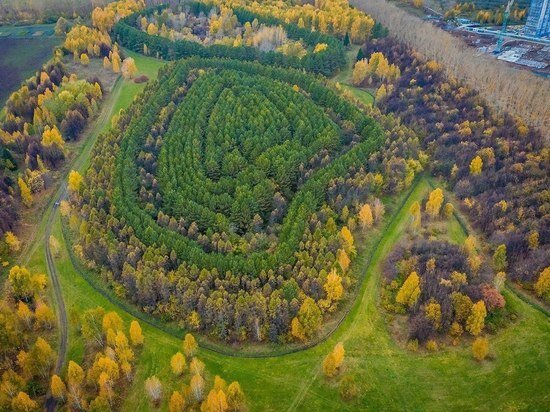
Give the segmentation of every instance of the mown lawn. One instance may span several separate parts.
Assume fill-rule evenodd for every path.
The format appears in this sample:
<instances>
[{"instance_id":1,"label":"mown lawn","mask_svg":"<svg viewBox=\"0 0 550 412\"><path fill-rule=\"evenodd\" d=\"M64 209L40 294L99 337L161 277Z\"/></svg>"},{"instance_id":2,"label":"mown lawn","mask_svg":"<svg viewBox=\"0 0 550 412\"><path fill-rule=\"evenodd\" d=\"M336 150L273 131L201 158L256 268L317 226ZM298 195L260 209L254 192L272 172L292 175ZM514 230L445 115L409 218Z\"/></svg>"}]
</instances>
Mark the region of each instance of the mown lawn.
<instances>
[{"instance_id":1,"label":"mown lawn","mask_svg":"<svg viewBox=\"0 0 550 412\"><path fill-rule=\"evenodd\" d=\"M406 230L410 222L409 208L412 203L425 197L431 188L426 179L420 179L401 209L394 214L388 207L386 228L373 254L367 251L353 264L353 269L366 278L360 286L360 294L350 313L334 334L324 342L310 349L289 355L260 359L242 358L222 355L203 349L198 354L212 374L219 374L229 381L238 380L246 393L251 410L271 411L290 410L465 410L548 410L550 406L548 391L550 368L549 344L550 326L547 317L510 293L505 293L507 303L520 317L515 323L490 338L493 359L480 364L472 359L469 345L445 348L434 354L412 353L396 345L389 334L381 311L378 307L380 268L385 257ZM151 409L143 389L143 381L154 373L164 382L164 411L172 390L181 386L182 380L177 381L170 373L169 359L180 346L179 340L141 321L146 341L139 358L138 372L128 389L129 394L122 405L124 411L147 411ZM115 310L121 314L127 325L132 318L93 289L74 269L67 254L58 215L52 233L60 240L62 253L56 260L70 321L69 359L81 361L84 347L78 332L76 318L85 310L99 305L108 310ZM343 341L346 349L345 374L353 375L362 388L356 400L344 404L338 396L337 383L340 378L328 381L322 375L320 366L323 358L338 341ZM128 105L143 86L123 80L117 100L112 104L112 113ZM128 52L135 59L139 69L151 78L162 63ZM35 251L30 263L33 268L45 270L43 247ZM109 122L98 122L97 129L102 132L109 126ZM452 234L460 241L459 229L453 227Z\"/></svg>"}]
</instances>

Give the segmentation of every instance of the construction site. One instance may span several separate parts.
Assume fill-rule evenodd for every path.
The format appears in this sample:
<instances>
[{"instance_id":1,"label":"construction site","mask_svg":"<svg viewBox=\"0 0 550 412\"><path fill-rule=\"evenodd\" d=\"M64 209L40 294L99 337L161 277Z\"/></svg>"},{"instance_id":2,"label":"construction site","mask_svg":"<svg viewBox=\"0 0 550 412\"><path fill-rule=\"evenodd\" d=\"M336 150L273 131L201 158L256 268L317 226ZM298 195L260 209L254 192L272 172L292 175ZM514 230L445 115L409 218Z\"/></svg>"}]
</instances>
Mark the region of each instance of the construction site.
<instances>
[{"instance_id":1,"label":"construction site","mask_svg":"<svg viewBox=\"0 0 550 412\"><path fill-rule=\"evenodd\" d=\"M466 44L477 49L480 54L493 55L496 59L507 62L518 69L529 70L536 74L546 77L550 77L550 0L534 0L530 2L529 10L525 24L509 24L509 16L515 0L509 0L503 14L502 23L498 25L482 24L464 17L446 18L441 14L430 8L426 8L428 14L425 18L441 28L452 33L463 40Z\"/></svg>"}]
</instances>

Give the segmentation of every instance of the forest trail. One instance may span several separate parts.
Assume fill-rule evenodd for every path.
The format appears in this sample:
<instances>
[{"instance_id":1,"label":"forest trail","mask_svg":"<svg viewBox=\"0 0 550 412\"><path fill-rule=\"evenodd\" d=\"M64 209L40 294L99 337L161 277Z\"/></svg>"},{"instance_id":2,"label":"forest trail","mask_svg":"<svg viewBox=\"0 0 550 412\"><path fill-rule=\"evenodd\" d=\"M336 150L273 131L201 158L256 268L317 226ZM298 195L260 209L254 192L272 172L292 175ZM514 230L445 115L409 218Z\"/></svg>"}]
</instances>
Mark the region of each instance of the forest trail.
<instances>
[{"instance_id":1,"label":"forest trail","mask_svg":"<svg viewBox=\"0 0 550 412\"><path fill-rule=\"evenodd\" d=\"M59 204L67 196L67 181L70 171L83 169L90 157L92 149L98 137L111 117L116 103L119 99L122 81L119 76L99 115L89 127L84 147L80 154L68 165L65 175L58 180L58 187L53 196L32 241L28 243L22 254L25 258L23 262L27 263L43 240L48 274L52 288L57 314L59 333L59 342L56 362L53 373L59 375L65 362L68 348L68 322L67 313L56 266L49 242L53 224L59 208ZM55 411L57 403L53 397L49 397L46 403L46 411Z\"/></svg>"}]
</instances>

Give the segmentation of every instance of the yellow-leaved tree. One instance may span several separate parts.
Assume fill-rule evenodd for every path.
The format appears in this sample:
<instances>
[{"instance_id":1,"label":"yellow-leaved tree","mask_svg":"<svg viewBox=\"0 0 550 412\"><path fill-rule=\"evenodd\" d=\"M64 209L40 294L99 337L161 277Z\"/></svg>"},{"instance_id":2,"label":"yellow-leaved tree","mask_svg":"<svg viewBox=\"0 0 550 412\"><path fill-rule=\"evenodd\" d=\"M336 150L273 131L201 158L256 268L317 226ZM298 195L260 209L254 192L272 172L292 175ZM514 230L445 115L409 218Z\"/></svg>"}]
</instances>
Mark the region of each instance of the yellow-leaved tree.
<instances>
[{"instance_id":1,"label":"yellow-leaved tree","mask_svg":"<svg viewBox=\"0 0 550 412\"><path fill-rule=\"evenodd\" d=\"M20 191L22 201L25 206L29 208L32 206L33 202L33 197L30 189L23 179L20 176L18 179L18 184Z\"/></svg>"},{"instance_id":2,"label":"yellow-leaved tree","mask_svg":"<svg viewBox=\"0 0 550 412\"><path fill-rule=\"evenodd\" d=\"M134 59L130 57L127 58L123 60L121 71L123 76L123 77L128 79L134 77L138 70Z\"/></svg>"},{"instance_id":3,"label":"yellow-leaved tree","mask_svg":"<svg viewBox=\"0 0 550 412\"><path fill-rule=\"evenodd\" d=\"M481 174L483 166L483 161L481 157L477 156L472 159L472 160L470 164L470 174L473 175L477 175Z\"/></svg>"},{"instance_id":4,"label":"yellow-leaved tree","mask_svg":"<svg viewBox=\"0 0 550 412\"><path fill-rule=\"evenodd\" d=\"M201 412L220 412L227 411L228 407L227 398L223 390L217 389L212 389L209 393L206 399L201 406Z\"/></svg>"},{"instance_id":5,"label":"yellow-leaved tree","mask_svg":"<svg viewBox=\"0 0 550 412\"><path fill-rule=\"evenodd\" d=\"M88 55L86 53L82 53L80 57L80 62L82 65L87 66L90 62Z\"/></svg>"},{"instance_id":6,"label":"yellow-leaved tree","mask_svg":"<svg viewBox=\"0 0 550 412\"><path fill-rule=\"evenodd\" d=\"M171 369L174 374L178 376L182 374L186 367L186 361L184 355L180 352L178 352L172 356L170 362Z\"/></svg>"},{"instance_id":7,"label":"yellow-leaved tree","mask_svg":"<svg viewBox=\"0 0 550 412\"><path fill-rule=\"evenodd\" d=\"M13 232L9 231L5 233L5 241L9 248L10 252L15 253L19 251L20 249L21 244L19 240L16 235Z\"/></svg>"},{"instance_id":8,"label":"yellow-leaved tree","mask_svg":"<svg viewBox=\"0 0 550 412\"><path fill-rule=\"evenodd\" d=\"M485 325L485 318L487 314L486 307L484 301L480 300L472 306L470 314L466 322L466 329L471 335L476 336L480 334L483 329Z\"/></svg>"},{"instance_id":9,"label":"yellow-leaved tree","mask_svg":"<svg viewBox=\"0 0 550 412\"><path fill-rule=\"evenodd\" d=\"M185 400L181 393L178 391L174 391L171 396L170 398L169 405L169 412L183 412L185 407Z\"/></svg>"},{"instance_id":10,"label":"yellow-leaved tree","mask_svg":"<svg viewBox=\"0 0 550 412\"><path fill-rule=\"evenodd\" d=\"M32 400L27 393L21 391L11 400L11 410L15 412L33 411L38 409L38 405L36 401Z\"/></svg>"},{"instance_id":11,"label":"yellow-leaved tree","mask_svg":"<svg viewBox=\"0 0 550 412\"><path fill-rule=\"evenodd\" d=\"M348 228L347 226L343 226L340 233L341 238L343 241L344 248L346 252L349 256L354 256L355 254L354 238L351 232Z\"/></svg>"},{"instance_id":12,"label":"yellow-leaved tree","mask_svg":"<svg viewBox=\"0 0 550 412\"><path fill-rule=\"evenodd\" d=\"M50 387L52 395L54 398L61 402L64 402L66 398L67 390L65 385L61 378L57 375L54 374L51 379L51 383Z\"/></svg>"},{"instance_id":13,"label":"yellow-leaved tree","mask_svg":"<svg viewBox=\"0 0 550 412\"><path fill-rule=\"evenodd\" d=\"M414 230L419 230L421 226L421 207L419 202L415 201L411 206L409 210L411 214L412 218L412 226Z\"/></svg>"},{"instance_id":14,"label":"yellow-leaved tree","mask_svg":"<svg viewBox=\"0 0 550 412\"><path fill-rule=\"evenodd\" d=\"M142 329L138 321L134 320L133 320L130 325L129 333L130 335L130 339L132 343L133 346L139 346L143 345L144 339L142 332Z\"/></svg>"},{"instance_id":15,"label":"yellow-leaved tree","mask_svg":"<svg viewBox=\"0 0 550 412\"><path fill-rule=\"evenodd\" d=\"M323 371L326 377L333 377L337 374L343 363L345 355L344 347L342 342L338 342L333 349L325 358L323 362Z\"/></svg>"},{"instance_id":16,"label":"yellow-leaved tree","mask_svg":"<svg viewBox=\"0 0 550 412\"><path fill-rule=\"evenodd\" d=\"M322 318L321 311L313 299L309 297L306 297L299 310L297 317L293 318L291 325L291 334L296 338L303 341L309 340L313 336L316 334L321 324Z\"/></svg>"},{"instance_id":17,"label":"yellow-leaved tree","mask_svg":"<svg viewBox=\"0 0 550 412\"><path fill-rule=\"evenodd\" d=\"M439 215L440 211L442 205L444 200L444 196L443 192L440 188L436 188L429 194L429 198L426 204L425 208L427 213L433 218L437 217Z\"/></svg>"},{"instance_id":18,"label":"yellow-leaved tree","mask_svg":"<svg viewBox=\"0 0 550 412\"><path fill-rule=\"evenodd\" d=\"M361 208L359 212L359 220L361 225L363 229L369 228L373 225L373 221L374 221L372 212L371 208L369 204L364 204Z\"/></svg>"},{"instance_id":19,"label":"yellow-leaved tree","mask_svg":"<svg viewBox=\"0 0 550 412\"><path fill-rule=\"evenodd\" d=\"M194 356L195 355L198 348L198 345L195 339L192 335L188 333L188 334L185 335L183 343L183 351L186 357L190 358Z\"/></svg>"},{"instance_id":20,"label":"yellow-leaved tree","mask_svg":"<svg viewBox=\"0 0 550 412\"><path fill-rule=\"evenodd\" d=\"M68 182L68 187L69 191L73 192L77 192L80 188L83 181L83 177L82 176L78 171L73 170L69 173Z\"/></svg>"},{"instance_id":21,"label":"yellow-leaved tree","mask_svg":"<svg viewBox=\"0 0 550 412\"><path fill-rule=\"evenodd\" d=\"M339 249L338 254L338 262L341 269L343 273L346 273L348 269L351 262L351 261L344 249Z\"/></svg>"},{"instance_id":22,"label":"yellow-leaved tree","mask_svg":"<svg viewBox=\"0 0 550 412\"><path fill-rule=\"evenodd\" d=\"M409 307L413 307L417 302L421 292L420 285L420 278L416 271L412 271L399 290L396 296L396 302L405 306Z\"/></svg>"},{"instance_id":23,"label":"yellow-leaved tree","mask_svg":"<svg viewBox=\"0 0 550 412\"><path fill-rule=\"evenodd\" d=\"M357 86L364 82L367 76L368 67L368 63L366 59L363 59L359 60L355 63L352 75L352 80L353 84Z\"/></svg>"},{"instance_id":24,"label":"yellow-leaved tree","mask_svg":"<svg viewBox=\"0 0 550 412\"><path fill-rule=\"evenodd\" d=\"M481 361L486 358L487 355L489 351L489 343L488 338L484 337L477 337L474 341L472 345L472 353L475 359L479 361Z\"/></svg>"},{"instance_id":25,"label":"yellow-leaved tree","mask_svg":"<svg viewBox=\"0 0 550 412\"><path fill-rule=\"evenodd\" d=\"M325 291L330 305L329 310L334 310L336 306L338 301L342 299L344 288L343 290L342 279L337 273L334 269L328 274L324 287L323 285Z\"/></svg>"},{"instance_id":26,"label":"yellow-leaved tree","mask_svg":"<svg viewBox=\"0 0 550 412\"><path fill-rule=\"evenodd\" d=\"M538 296L544 298L545 300L550 302L550 266L547 267L541 272L537 281L535 284L535 291Z\"/></svg>"}]
</instances>

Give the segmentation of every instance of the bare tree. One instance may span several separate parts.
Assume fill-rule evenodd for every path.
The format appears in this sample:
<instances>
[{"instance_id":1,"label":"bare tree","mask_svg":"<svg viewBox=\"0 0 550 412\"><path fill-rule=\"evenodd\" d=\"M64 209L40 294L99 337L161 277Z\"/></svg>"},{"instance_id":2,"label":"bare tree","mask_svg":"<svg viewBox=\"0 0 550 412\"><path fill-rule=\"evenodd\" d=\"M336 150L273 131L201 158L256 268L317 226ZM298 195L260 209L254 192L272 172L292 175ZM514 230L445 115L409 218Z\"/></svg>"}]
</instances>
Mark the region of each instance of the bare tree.
<instances>
[{"instance_id":1,"label":"bare tree","mask_svg":"<svg viewBox=\"0 0 550 412\"><path fill-rule=\"evenodd\" d=\"M550 82L527 71L514 69L506 63L487 56L476 55L475 51L457 38L441 29L410 14L385 0L349 0L351 4L367 13L389 28L391 34L428 58L435 60L443 65L448 75L464 81L472 88L476 90L492 105L498 110L504 110L520 116L529 124L540 129L545 137L549 139L550 121Z\"/></svg>"}]
</instances>

